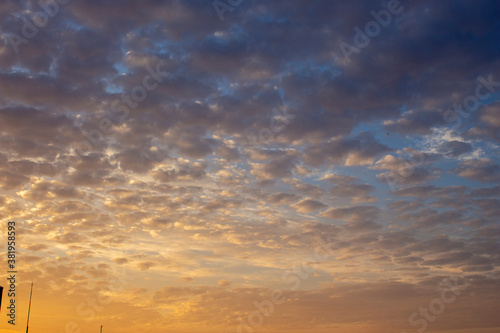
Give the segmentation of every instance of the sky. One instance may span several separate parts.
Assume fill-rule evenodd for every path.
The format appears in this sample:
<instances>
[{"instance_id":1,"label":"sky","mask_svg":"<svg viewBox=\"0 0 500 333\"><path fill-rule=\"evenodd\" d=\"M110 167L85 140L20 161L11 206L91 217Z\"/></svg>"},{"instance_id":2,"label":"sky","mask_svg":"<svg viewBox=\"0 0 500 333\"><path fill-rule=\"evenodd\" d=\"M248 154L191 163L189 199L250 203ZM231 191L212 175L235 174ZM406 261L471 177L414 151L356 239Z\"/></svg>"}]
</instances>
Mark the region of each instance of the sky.
<instances>
[{"instance_id":1,"label":"sky","mask_svg":"<svg viewBox=\"0 0 500 333\"><path fill-rule=\"evenodd\" d=\"M500 8L497 1L363 0L140 0L6 0L0 2L0 233L4 292L0 318L0 333L25 332L31 282L33 287L29 332L80 333L98 332L102 324L105 333L254 333L424 333L500 333L500 223ZM15 222L15 297L8 297L8 221ZM8 322L10 300L15 298L15 326Z\"/></svg>"}]
</instances>

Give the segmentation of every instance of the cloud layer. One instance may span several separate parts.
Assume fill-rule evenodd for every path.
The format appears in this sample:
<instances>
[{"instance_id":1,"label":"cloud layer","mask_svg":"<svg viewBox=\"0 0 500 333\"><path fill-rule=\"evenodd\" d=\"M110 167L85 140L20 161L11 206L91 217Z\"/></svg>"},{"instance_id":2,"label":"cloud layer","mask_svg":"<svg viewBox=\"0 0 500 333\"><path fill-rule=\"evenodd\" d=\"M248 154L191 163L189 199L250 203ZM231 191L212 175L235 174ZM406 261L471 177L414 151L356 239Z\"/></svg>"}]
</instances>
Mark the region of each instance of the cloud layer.
<instances>
[{"instance_id":1,"label":"cloud layer","mask_svg":"<svg viewBox=\"0 0 500 333\"><path fill-rule=\"evenodd\" d=\"M498 96L500 90L498 17L500 9L495 1L281 1L101 1L25 0L0 3L0 219L17 222L19 233L19 298L27 297L28 281L35 282L36 296L30 327L40 331L90 331L102 324L114 332L235 332L245 326L264 332L408 332L422 327L434 331L468 329L467 333L489 333L500 327L497 314L499 291L500 118ZM469 285L433 320L426 319L418 310L431 304L454 278ZM359 50L347 57L341 46L348 44ZM267 317L260 307L265 305L274 307ZM278 303L270 301L277 290L281 291Z\"/></svg>"}]
</instances>

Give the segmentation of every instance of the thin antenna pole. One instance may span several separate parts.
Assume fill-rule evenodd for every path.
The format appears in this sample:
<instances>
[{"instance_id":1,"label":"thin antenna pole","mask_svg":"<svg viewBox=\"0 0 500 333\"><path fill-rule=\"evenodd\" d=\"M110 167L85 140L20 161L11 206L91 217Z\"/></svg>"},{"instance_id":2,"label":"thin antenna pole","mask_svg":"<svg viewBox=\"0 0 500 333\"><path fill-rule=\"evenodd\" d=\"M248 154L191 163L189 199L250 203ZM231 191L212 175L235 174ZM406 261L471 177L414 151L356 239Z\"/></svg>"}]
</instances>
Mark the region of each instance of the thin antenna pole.
<instances>
[{"instance_id":1,"label":"thin antenna pole","mask_svg":"<svg viewBox=\"0 0 500 333\"><path fill-rule=\"evenodd\" d=\"M32 294L33 287L33 283L31 283L30 297L29 302L28 314L27 321L26 333L28 333L29 323L29 319L31 306Z\"/></svg>"}]
</instances>

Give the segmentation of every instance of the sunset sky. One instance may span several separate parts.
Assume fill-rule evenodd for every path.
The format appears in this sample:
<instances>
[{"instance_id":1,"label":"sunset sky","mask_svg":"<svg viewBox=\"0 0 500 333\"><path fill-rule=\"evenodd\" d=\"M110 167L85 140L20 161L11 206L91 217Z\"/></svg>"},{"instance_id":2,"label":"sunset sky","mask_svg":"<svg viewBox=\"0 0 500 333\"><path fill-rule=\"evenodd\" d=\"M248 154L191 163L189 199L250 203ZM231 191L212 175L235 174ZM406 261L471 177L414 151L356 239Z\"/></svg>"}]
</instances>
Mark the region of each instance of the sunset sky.
<instances>
[{"instance_id":1,"label":"sunset sky","mask_svg":"<svg viewBox=\"0 0 500 333\"><path fill-rule=\"evenodd\" d=\"M9 325L6 306L10 300L5 289L0 316L0 333L25 332L30 284L34 283L29 333L93 333L103 325L103 333L424 333L500 333L500 7L498 1L362 0L4 0L0 2L0 203L1 285L7 287L7 221L16 221L16 326Z\"/></svg>"}]
</instances>

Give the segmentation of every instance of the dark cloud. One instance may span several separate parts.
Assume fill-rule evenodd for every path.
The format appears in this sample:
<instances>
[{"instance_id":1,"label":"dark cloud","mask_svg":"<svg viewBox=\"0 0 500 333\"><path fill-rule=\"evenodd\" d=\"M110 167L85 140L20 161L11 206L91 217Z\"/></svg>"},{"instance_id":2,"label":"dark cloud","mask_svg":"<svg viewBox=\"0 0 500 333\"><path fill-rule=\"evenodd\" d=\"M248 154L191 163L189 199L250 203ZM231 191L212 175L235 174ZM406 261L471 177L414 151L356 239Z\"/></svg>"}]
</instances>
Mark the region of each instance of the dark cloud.
<instances>
[{"instance_id":1,"label":"dark cloud","mask_svg":"<svg viewBox=\"0 0 500 333\"><path fill-rule=\"evenodd\" d=\"M267 197L267 199L271 204L276 205L290 204L297 201L297 200L301 197L295 194L285 193L275 193Z\"/></svg>"},{"instance_id":2,"label":"dark cloud","mask_svg":"<svg viewBox=\"0 0 500 333\"><path fill-rule=\"evenodd\" d=\"M375 187L368 184L363 184L359 178L353 176L333 175L329 175L322 178L322 180L330 182L334 185L329 190L330 195L335 198L349 198L353 204L366 203L372 203L377 202L377 198L370 196L369 193L375 191Z\"/></svg>"},{"instance_id":3,"label":"dark cloud","mask_svg":"<svg viewBox=\"0 0 500 333\"><path fill-rule=\"evenodd\" d=\"M377 142L371 133L365 132L353 138L348 138L340 140L335 140L319 145L309 147L305 150L305 154L303 157L304 162L312 166L318 166L327 161L337 164L344 164L348 166L365 165L373 163L374 161L380 154L390 152L390 148Z\"/></svg>"},{"instance_id":4,"label":"dark cloud","mask_svg":"<svg viewBox=\"0 0 500 333\"><path fill-rule=\"evenodd\" d=\"M480 188L472 191L472 196L483 197L490 197L496 196L496 197L500 196L500 185L497 185L497 186L485 188Z\"/></svg>"},{"instance_id":5,"label":"dark cloud","mask_svg":"<svg viewBox=\"0 0 500 333\"><path fill-rule=\"evenodd\" d=\"M437 178L433 170L429 170L425 164L414 164L403 158L397 158L391 155L386 155L370 167L371 169L380 170L388 170L377 175L377 177L380 181L384 181L390 185L391 187L395 185L413 185L425 183Z\"/></svg>"},{"instance_id":6,"label":"dark cloud","mask_svg":"<svg viewBox=\"0 0 500 333\"><path fill-rule=\"evenodd\" d=\"M469 153L473 151L473 146L469 143L457 141L448 141L450 142L443 143L439 148L439 152L446 155L447 157L454 158L458 157L464 154Z\"/></svg>"},{"instance_id":7,"label":"dark cloud","mask_svg":"<svg viewBox=\"0 0 500 333\"><path fill-rule=\"evenodd\" d=\"M486 183L495 183L500 181L500 166L493 161L487 158L482 158L484 159L468 160L460 163L455 171L458 176L471 180L475 180Z\"/></svg>"},{"instance_id":8,"label":"dark cloud","mask_svg":"<svg viewBox=\"0 0 500 333\"><path fill-rule=\"evenodd\" d=\"M290 206L298 212L303 213L311 213L322 210L327 208L328 206L318 201L313 200L309 199L304 199Z\"/></svg>"},{"instance_id":9,"label":"dark cloud","mask_svg":"<svg viewBox=\"0 0 500 333\"><path fill-rule=\"evenodd\" d=\"M388 132L405 134L409 133L424 134L432 133L432 128L436 126L442 126L446 124L441 113L433 110L411 110L402 114L401 117L396 120L389 120L384 122L385 128Z\"/></svg>"},{"instance_id":10,"label":"dark cloud","mask_svg":"<svg viewBox=\"0 0 500 333\"><path fill-rule=\"evenodd\" d=\"M409 315L432 300L444 279L461 274L472 286L428 328L434 331L498 326L498 236L500 162L498 158L499 128L499 5L493 0L441 2L401 1L401 12L347 60L340 44L356 45L355 34L388 5L389 1L246 0L226 11L222 21L210 0L72 1L64 5L29 37L24 36L45 1L9 1L0 2L0 219L18 221L26 251L25 280L38 283L42 304L60 314L44 331L57 331L67 323L70 313L94 291L105 290L112 300L99 316L109 318L118 330L171 331L173 327L188 331L225 331L249 314L290 267L312 269L296 291L283 286L285 301L265 323L270 331L318 331L328 326L351 332L364 328L377 333L392 328L407 329ZM134 279L122 293L112 293L108 288L118 266ZM15 51L12 32L25 39ZM480 311L471 316L471 304ZM317 251L326 259L312 258ZM82 323L81 331L93 330Z\"/></svg>"}]
</instances>

